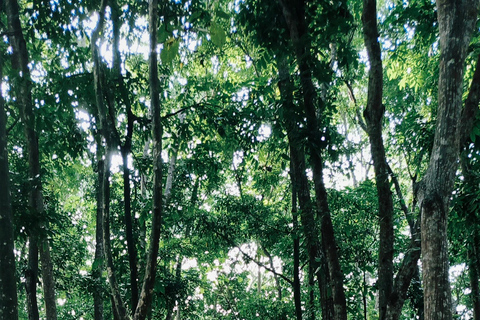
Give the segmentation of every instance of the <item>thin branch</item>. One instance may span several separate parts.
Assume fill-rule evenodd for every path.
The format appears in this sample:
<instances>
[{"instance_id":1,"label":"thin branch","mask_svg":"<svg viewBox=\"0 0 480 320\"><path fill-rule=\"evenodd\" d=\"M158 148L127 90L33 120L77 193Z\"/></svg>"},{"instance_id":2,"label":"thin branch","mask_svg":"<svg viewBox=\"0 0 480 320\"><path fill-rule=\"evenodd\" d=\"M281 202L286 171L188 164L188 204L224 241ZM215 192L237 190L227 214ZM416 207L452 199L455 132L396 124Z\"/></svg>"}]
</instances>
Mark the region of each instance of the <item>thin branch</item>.
<instances>
[{"instance_id":1,"label":"thin branch","mask_svg":"<svg viewBox=\"0 0 480 320\"><path fill-rule=\"evenodd\" d=\"M233 247L237 248L239 251L246 259L251 261L255 263L259 266L265 268L265 270L272 272L275 275L283 279L291 285L293 285L293 280L290 279L284 275L277 272L273 269L267 266L261 262L253 258L241 249L241 247L237 245L227 236L222 233L218 231L218 229L212 226L211 230L213 230L215 234L219 236L223 239L230 245ZM207 221L204 221L209 225L211 224Z\"/></svg>"},{"instance_id":2,"label":"thin branch","mask_svg":"<svg viewBox=\"0 0 480 320\"><path fill-rule=\"evenodd\" d=\"M394 184L395 188L395 190L399 199L401 209L404 213L412 233L413 233L414 227L414 222L412 219L408 209L405 203L405 201L398 180L397 176L393 171L388 163L387 164L387 169L390 176Z\"/></svg>"},{"instance_id":3,"label":"thin branch","mask_svg":"<svg viewBox=\"0 0 480 320\"><path fill-rule=\"evenodd\" d=\"M21 117L16 117L13 124L7 128L6 132L7 136L8 136L10 132L16 125L19 122L20 118Z\"/></svg>"}]
</instances>

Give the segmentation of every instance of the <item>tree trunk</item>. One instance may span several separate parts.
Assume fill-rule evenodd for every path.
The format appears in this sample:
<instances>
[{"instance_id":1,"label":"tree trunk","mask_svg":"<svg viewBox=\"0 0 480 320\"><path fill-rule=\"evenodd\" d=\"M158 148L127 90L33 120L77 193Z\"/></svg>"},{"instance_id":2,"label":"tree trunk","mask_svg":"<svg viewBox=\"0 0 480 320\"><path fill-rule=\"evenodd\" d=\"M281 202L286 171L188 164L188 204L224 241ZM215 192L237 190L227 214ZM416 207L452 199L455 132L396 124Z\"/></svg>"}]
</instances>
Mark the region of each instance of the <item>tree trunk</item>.
<instances>
[{"instance_id":1,"label":"tree trunk","mask_svg":"<svg viewBox=\"0 0 480 320\"><path fill-rule=\"evenodd\" d=\"M25 283L26 297L28 317L29 320L39 320L38 304L37 299L36 293L37 289L38 271L38 247L36 242L31 235L29 238L28 261L27 268L25 271Z\"/></svg>"},{"instance_id":2,"label":"tree trunk","mask_svg":"<svg viewBox=\"0 0 480 320\"><path fill-rule=\"evenodd\" d=\"M131 301L133 310L135 309L138 303L138 285L137 252L133 235L132 215L131 204L130 172L128 165L128 154L129 152L122 150L123 170L124 199L125 220L126 232L126 236L128 252L130 272Z\"/></svg>"},{"instance_id":3,"label":"tree trunk","mask_svg":"<svg viewBox=\"0 0 480 320\"><path fill-rule=\"evenodd\" d=\"M293 258L294 262L293 271L293 289L295 309L296 319L298 320L302 320L301 290L300 275L300 247L299 230L298 223L297 200L297 193L294 184L292 184L292 212L293 230L292 234L293 242ZM292 171L292 168L289 169Z\"/></svg>"},{"instance_id":4,"label":"tree trunk","mask_svg":"<svg viewBox=\"0 0 480 320\"><path fill-rule=\"evenodd\" d=\"M163 206L162 191L162 180L163 176L162 171L162 159L161 155L162 149L162 139L163 129L161 121L160 88L160 82L158 76L157 30L159 14L158 5L158 0L149 0L149 34L150 42L149 65L150 94L152 114L153 165L154 179L153 191L152 228L150 239L150 243L145 274L139 303L134 316L134 320L141 320L145 319L152 300L156 272L157 260L162 221Z\"/></svg>"},{"instance_id":5,"label":"tree trunk","mask_svg":"<svg viewBox=\"0 0 480 320\"><path fill-rule=\"evenodd\" d=\"M392 193L390 189L389 175L382 134L382 122L385 108L382 103L383 87L383 70L382 66L380 45L378 39L376 0L364 0L362 18L364 39L370 63L368 89L367 105L364 113L364 117L366 121L367 131L369 137L374 168L378 200L380 233L379 257L378 266L378 277L377 284L379 292L379 319L384 320L386 314L388 299L392 291L393 283L394 230L393 225L393 204Z\"/></svg>"},{"instance_id":6,"label":"tree trunk","mask_svg":"<svg viewBox=\"0 0 480 320\"><path fill-rule=\"evenodd\" d=\"M425 320L452 320L452 307L450 290L447 239L447 228L449 201L454 184L461 137L460 119L462 100L464 65L467 50L475 21L477 17L478 5L478 0L446 0L437 2L437 9L440 39L440 58L438 96L438 111L434 143L428 168L424 177L419 201L421 209L421 225L422 261L423 273Z\"/></svg>"},{"instance_id":7,"label":"tree trunk","mask_svg":"<svg viewBox=\"0 0 480 320\"><path fill-rule=\"evenodd\" d=\"M111 290L114 310L117 313L120 320L130 319L129 317L119 290L116 278L111 248L110 235L110 216L109 212L110 190L110 159L118 144L118 140L112 128L114 127L111 123L112 119L108 115L104 100L105 93L103 89L102 82L103 78L99 53L97 43L100 33L103 28L105 18L106 0L102 0L100 7L99 18L97 25L92 33L92 40L91 45L93 65L94 83L95 98L97 107L97 125L99 133L101 133L105 141L105 157L104 162L103 177L101 178L102 184L100 184L102 201L100 201L103 219L103 239L104 255L106 262L108 281Z\"/></svg>"},{"instance_id":8,"label":"tree trunk","mask_svg":"<svg viewBox=\"0 0 480 320\"><path fill-rule=\"evenodd\" d=\"M97 206L96 211L96 231L95 235L96 239L94 261L92 267L92 276L95 282L94 293L93 291L94 303L94 320L104 320L104 313L102 289L103 278L102 273L104 264L103 229L104 220L103 213L103 198L102 187L104 183L103 179L105 175L104 172L105 168L103 147L101 144L101 139L97 138L97 174L96 197L96 202Z\"/></svg>"},{"instance_id":9,"label":"tree trunk","mask_svg":"<svg viewBox=\"0 0 480 320\"><path fill-rule=\"evenodd\" d=\"M0 189L0 282L0 319L9 319L18 320L17 293L17 289L15 267L13 221L10 199L10 189L9 170L7 144L7 137L6 126L7 122L3 96L0 92L0 181L3 181L3 185ZM3 79L3 59L0 57L0 79Z\"/></svg>"},{"instance_id":10,"label":"tree trunk","mask_svg":"<svg viewBox=\"0 0 480 320\"><path fill-rule=\"evenodd\" d=\"M315 102L317 98L311 75L311 68L310 41L308 40L307 25L305 19L305 4L303 0L290 1L278 0L282 7L284 16L289 29L291 39L294 47L300 74L300 81L302 89L304 109L307 122L308 141L315 188L316 207L317 213L321 220L321 232L326 254L327 265L332 286L331 288L333 299L335 320L347 320L347 315L346 300L343 285L343 273L339 262L336 242L327 199L327 194L323 180L323 162L320 149L321 139L318 126ZM299 197L301 192L299 189Z\"/></svg>"},{"instance_id":11,"label":"tree trunk","mask_svg":"<svg viewBox=\"0 0 480 320\"><path fill-rule=\"evenodd\" d=\"M46 320L56 320L57 318L56 306L55 289L55 283L53 273L53 265L51 259L49 244L47 240L45 240L40 243L39 248L42 275L44 292L44 296L46 311Z\"/></svg>"},{"instance_id":12,"label":"tree trunk","mask_svg":"<svg viewBox=\"0 0 480 320\"><path fill-rule=\"evenodd\" d=\"M113 69L118 85L120 95L126 110L127 120L127 132L124 143L121 147L121 152L123 163L123 176L125 227L127 245L129 261L130 273L131 303L133 313L138 303L138 285L137 252L133 235L133 221L131 205L130 171L128 167L128 156L131 152L131 148L133 131L133 126L134 120L130 101L121 70L121 60L119 44L120 42L120 25L119 16L121 11L117 2L114 0L111 3L111 12L113 31ZM114 127L109 130L117 130Z\"/></svg>"},{"instance_id":13,"label":"tree trunk","mask_svg":"<svg viewBox=\"0 0 480 320\"><path fill-rule=\"evenodd\" d=\"M293 95L290 80L290 76L287 70L285 58L281 57L278 60L278 67L280 80L278 84L283 102L284 118L290 149L290 174L292 182L292 190L297 196L301 211L300 216L300 220L303 228L307 250L309 258L309 274L310 298L312 307L308 309L309 317L313 316L313 305L314 298L313 293L314 277L317 277L320 294L320 300L322 308L322 317L324 320L333 319L333 309L328 301L332 299L327 294L327 282L325 278L326 264L319 237L319 232L316 226L317 222L315 218L313 206L310 196L310 190L306 171L305 156L303 148L303 143L295 120L297 117L294 110Z\"/></svg>"},{"instance_id":14,"label":"tree trunk","mask_svg":"<svg viewBox=\"0 0 480 320\"><path fill-rule=\"evenodd\" d=\"M471 297L473 308L473 320L480 320L480 298L479 277L476 262L476 260L479 258L475 255L474 250L470 250L468 259L469 261L469 275L470 279Z\"/></svg>"},{"instance_id":15,"label":"tree trunk","mask_svg":"<svg viewBox=\"0 0 480 320\"><path fill-rule=\"evenodd\" d=\"M9 41L12 46L12 68L18 72L18 78L14 80L14 88L26 137L26 149L28 154L29 172L29 177L32 182L30 193L29 204L31 208L41 215L44 214L44 209L41 178L39 154L38 138L35 129L35 119L31 94L32 84L28 66L29 62L28 53L19 17L19 8L16 0L7 0L5 6L7 15L9 34ZM55 287L48 243L45 239L40 239L39 244L42 263L42 270L44 289L44 296L47 320L57 320L56 312ZM29 237L33 249L37 246L35 237ZM32 315L35 315L36 311L32 311ZM30 283L31 289L35 286ZM37 259L32 257L33 261Z\"/></svg>"}]
</instances>

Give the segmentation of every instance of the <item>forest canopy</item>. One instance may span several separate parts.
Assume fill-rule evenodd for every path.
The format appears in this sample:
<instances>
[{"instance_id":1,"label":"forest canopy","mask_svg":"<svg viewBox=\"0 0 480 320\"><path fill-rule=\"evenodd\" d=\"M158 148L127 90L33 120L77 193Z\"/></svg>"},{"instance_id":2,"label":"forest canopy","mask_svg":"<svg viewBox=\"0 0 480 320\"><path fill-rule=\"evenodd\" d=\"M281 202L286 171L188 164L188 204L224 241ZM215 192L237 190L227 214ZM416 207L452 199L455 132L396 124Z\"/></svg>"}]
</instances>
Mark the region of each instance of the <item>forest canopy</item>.
<instances>
[{"instance_id":1,"label":"forest canopy","mask_svg":"<svg viewBox=\"0 0 480 320\"><path fill-rule=\"evenodd\" d=\"M480 28L478 22L479 0L350 0L331 1L279 0L98 0L3 0L0 7L0 320L27 320L264 319L280 320L415 319L429 320L480 319L480 190L480 124L478 112L480 96Z\"/></svg>"}]
</instances>

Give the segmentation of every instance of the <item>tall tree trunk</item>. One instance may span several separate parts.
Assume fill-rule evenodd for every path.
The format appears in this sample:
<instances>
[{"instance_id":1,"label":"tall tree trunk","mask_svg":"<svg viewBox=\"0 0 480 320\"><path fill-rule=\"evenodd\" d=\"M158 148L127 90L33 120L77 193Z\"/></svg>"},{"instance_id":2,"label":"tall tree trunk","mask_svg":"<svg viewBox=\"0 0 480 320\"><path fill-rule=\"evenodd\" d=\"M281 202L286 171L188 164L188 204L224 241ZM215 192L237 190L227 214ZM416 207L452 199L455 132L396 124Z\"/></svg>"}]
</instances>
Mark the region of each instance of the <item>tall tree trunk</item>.
<instances>
[{"instance_id":1,"label":"tall tree trunk","mask_svg":"<svg viewBox=\"0 0 480 320\"><path fill-rule=\"evenodd\" d=\"M7 144L7 137L6 126L7 122L3 96L0 92L0 181L3 181L3 185L0 189L0 282L0 319L9 319L18 320L17 293L17 288L15 271L15 267L13 221L10 198L10 189L9 170ZM0 56L0 79L3 79L3 60Z\"/></svg>"},{"instance_id":2,"label":"tall tree trunk","mask_svg":"<svg viewBox=\"0 0 480 320\"><path fill-rule=\"evenodd\" d=\"M373 160L377 192L379 213L380 237L378 269L379 311L379 319L384 320L386 314L388 299L392 291L393 285L394 228L393 227L393 204L392 193L390 188L388 168L383 141L382 132L382 122L385 108L382 103L383 87L383 70L382 66L380 45L378 41L378 37L376 0L364 0L362 18L364 39L370 63L368 89L367 105L364 112L371 149L371 154Z\"/></svg>"},{"instance_id":3,"label":"tall tree trunk","mask_svg":"<svg viewBox=\"0 0 480 320\"><path fill-rule=\"evenodd\" d=\"M296 319L298 320L302 320L301 290L300 275L300 243L298 223L297 200L297 193L294 184L292 184L292 212L293 230L292 234L293 242L293 257L294 261L293 274L293 289L295 309ZM289 169L292 171L292 168Z\"/></svg>"},{"instance_id":4,"label":"tall tree trunk","mask_svg":"<svg viewBox=\"0 0 480 320\"><path fill-rule=\"evenodd\" d=\"M44 296L46 311L46 320L56 320L57 318L56 306L55 291L55 283L53 273L53 265L51 259L50 250L48 241L44 240L39 245L39 249L42 275L44 292Z\"/></svg>"},{"instance_id":5,"label":"tall tree trunk","mask_svg":"<svg viewBox=\"0 0 480 320\"><path fill-rule=\"evenodd\" d=\"M304 0L297 0L293 1L279 0L283 10L283 14L289 29L291 39L294 47L300 74L300 81L302 89L304 109L307 122L307 127L310 156L312 167L315 190L316 206L317 213L321 221L321 232L326 254L327 265L332 286L331 288L332 292L334 308L334 320L347 320L347 315L346 300L343 285L343 273L339 262L338 253L334 232L327 199L327 194L323 180L323 162L320 149L321 139L317 119L315 102L317 98L311 75L311 65L310 42L308 38L307 26L305 18L305 5Z\"/></svg>"},{"instance_id":6,"label":"tall tree trunk","mask_svg":"<svg viewBox=\"0 0 480 320\"><path fill-rule=\"evenodd\" d=\"M156 271L160 235L161 231L163 207L162 194L163 189L162 182L162 159L161 155L162 149L162 139L163 129L161 121L160 88L160 82L158 77L157 36L158 21L159 15L158 4L158 0L149 0L149 34L150 42L149 65L150 94L152 114L153 165L154 179L153 189L152 228L150 238L150 243L145 274L139 303L134 316L134 320L141 320L145 319L152 300Z\"/></svg>"},{"instance_id":7,"label":"tall tree trunk","mask_svg":"<svg viewBox=\"0 0 480 320\"><path fill-rule=\"evenodd\" d=\"M27 268L25 272L25 283L26 297L28 317L29 320L39 320L38 304L37 299L36 293L37 289L38 269L38 248L36 240L32 241L33 237L31 235L29 238L28 259Z\"/></svg>"},{"instance_id":8,"label":"tall tree trunk","mask_svg":"<svg viewBox=\"0 0 480 320\"><path fill-rule=\"evenodd\" d=\"M100 56L97 44L100 32L103 28L105 18L106 0L102 0L100 7L99 18L97 25L92 33L91 47L93 64L94 84L95 97L97 108L97 125L99 133L103 136L105 143L104 165L101 188L101 196L103 201L100 200L103 219L103 238L104 256L106 263L107 274L113 301L112 305L120 320L130 319L121 296L116 278L111 248L110 235L110 164L112 154L118 145L118 139L113 130L114 126L111 122L112 120L108 115L107 108L105 104L104 98L106 94L103 88L103 78Z\"/></svg>"},{"instance_id":9,"label":"tall tree trunk","mask_svg":"<svg viewBox=\"0 0 480 320\"><path fill-rule=\"evenodd\" d=\"M437 2L437 10L440 39L440 56L438 98L438 110L436 128L433 147L428 168L424 177L419 201L422 212L421 217L421 233L425 320L452 320L452 307L450 290L447 239L447 227L449 204L449 199L453 189L459 151L461 130L459 121L462 107L462 97L464 66L466 54L474 24L477 18L478 6L478 0L443 0Z\"/></svg>"},{"instance_id":10,"label":"tall tree trunk","mask_svg":"<svg viewBox=\"0 0 480 320\"><path fill-rule=\"evenodd\" d=\"M477 266L476 261L479 258L475 254L475 250L470 250L468 259L469 261L468 267L469 267L470 286L471 290L471 300L473 307L473 320L480 320L480 297L479 278Z\"/></svg>"},{"instance_id":11,"label":"tall tree trunk","mask_svg":"<svg viewBox=\"0 0 480 320\"><path fill-rule=\"evenodd\" d=\"M32 182L30 191L29 206L39 214L44 214L44 210L39 155L38 137L35 128L35 119L31 94L32 84L28 66L29 62L28 53L19 17L19 8L16 0L6 0L5 5L7 15L9 34L9 40L12 46L12 68L18 72L18 78L14 80L14 87L22 121L24 126L29 167L29 177ZM55 287L48 243L47 239L40 239L38 245L40 249L44 290L44 297L47 320L57 320L56 312ZM34 249L36 245L34 237L30 237L31 244ZM33 310L32 314L37 313Z\"/></svg>"},{"instance_id":12,"label":"tall tree trunk","mask_svg":"<svg viewBox=\"0 0 480 320\"><path fill-rule=\"evenodd\" d=\"M125 225L126 227L126 235L130 272L131 301L133 310L135 309L138 303L138 285L137 252L133 235L133 220L131 206L131 198L130 175L130 171L128 165L128 152L122 147L123 173L124 195Z\"/></svg>"},{"instance_id":13,"label":"tall tree trunk","mask_svg":"<svg viewBox=\"0 0 480 320\"><path fill-rule=\"evenodd\" d=\"M137 252L133 235L133 222L131 203L130 171L128 165L128 156L131 152L134 117L132 112L132 108L121 70L121 60L119 42L120 44L120 15L121 11L116 0L112 0L111 5L113 32L113 69L118 85L120 95L126 110L127 120L127 132L124 143L121 147L121 152L123 163L123 177L124 199L124 212L125 228L130 270L131 306L133 313L138 303L138 282ZM112 128L109 130L116 130L116 128Z\"/></svg>"},{"instance_id":14,"label":"tall tree trunk","mask_svg":"<svg viewBox=\"0 0 480 320\"><path fill-rule=\"evenodd\" d=\"M95 237L96 241L95 248L94 261L92 267L92 275L95 281L95 285L93 294L94 300L94 320L104 320L104 313L102 289L102 285L103 281L102 272L104 264L103 229L104 220L103 213L103 193L102 193L104 181L103 180L105 176L104 172L105 168L104 158L104 148L99 137L96 138L97 144L97 174L96 197L96 202L97 206L96 211L96 226Z\"/></svg>"},{"instance_id":15,"label":"tall tree trunk","mask_svg":"<svg viewBox=\"0 0 480 320\"><path fill-rule=\"evenodd\" d=\"M308 308L308 313L310 318L314 316L313 304L314 300L313 292L314 277L317 277L320 294L320 299L322 310L322 319L326 320L333 319L333 309L331 306L331 298L328 294L326 276L325 272L327 268L320 240L315 217L313 205L310 195L310 189L306 172L305 154L303 148L303 142L295 120L297 116L294 109L292 88L285 58L281 57L277 60L280 80L278 84L283 101L284 117L290 149L290 151L292 190L297 196L300 209L300 220L303 228L307 250L309 258L309 272L310 300L311 308Z\"/></svg>"}]
</instances>

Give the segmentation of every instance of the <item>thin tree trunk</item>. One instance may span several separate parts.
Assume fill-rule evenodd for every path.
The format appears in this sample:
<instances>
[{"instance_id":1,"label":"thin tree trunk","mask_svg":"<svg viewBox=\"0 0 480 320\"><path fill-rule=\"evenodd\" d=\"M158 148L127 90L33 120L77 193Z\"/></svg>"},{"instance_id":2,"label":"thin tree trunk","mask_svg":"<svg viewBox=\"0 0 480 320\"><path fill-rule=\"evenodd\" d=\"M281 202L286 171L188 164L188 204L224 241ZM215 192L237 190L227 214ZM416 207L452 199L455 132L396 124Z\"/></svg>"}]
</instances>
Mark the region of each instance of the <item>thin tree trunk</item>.
<instances>
[{"instance_id":1,"label":"thin tree trunk","mask_svg":"<svg viewBox=\"0 0 480 320\"><path fill-rule=\"evenodd\" d=\"M139 303L134 316L134 320L142 320L146 318L152 299L156 273L157 260L162 221L163 205L162 193L163 189L162 182L162 159L161 155L162 149L162 139L163 129L161 121L160 88L160 82L158 76L157 32L159 13L158 0L149 0L149 32L150 44L149 67L150 94L152 114L153 165L154 180L153 191L152 228L150 239L150 243L145 274Z\"/></svg>"},{"instance_id":2,"label":"thin tree trunk","mask_svg":"<svg viewBox=\"0 0 480 320\"><path fill-rule=\"evenodd\" d=\"M7 142L7 137L6 126L7 122L3 96L0 92L0 181L3 181L0 190L0 284L0 319L9 319L18 320L17 293L17 288L15 271L15 267L13 221L10 198L10 187ZM0 79L3 79L3 60L0 56Z\"/></svg>"},{"instance_id":3,"label":"thin tree trunk","mask_svg":"<svg viewBox=\"0 0 480 320\"><path fill-rule=\"evenodd\" d=\"M308 40L307 25L305 19L305 4L303 0L289 1L283 0L279 0L283 10L283 14L289 29L291 39L294 47L300 74L300 81L303 93L303 101L307 126L308 138L315 190L316 206L317 214L320 218L322 239L325 249L328 270L332 286L331 288L333 299L335 320L347 320L347 315L346 300L343 285L343 274L339 261L336 242L327 199L327 194L323 180L323 162L320 149L321 143L321 139L317 121L316 107L314 102L317 98L311 75L311 68L310 41ZM301 193L299 189L299 197Z\"/></svg>"},{"instance_id":4,"label":"thin tree trunk","mask_svg":"<svg viewBox=\"0 0 480 320\"><path fill-rule=\"evenodd\" d=\"M38 248L36 240L32 240L33 238L31 235L29 238L28 261L27 268L25 271L25 281L26 297L28 317L29 320L39 320L38 304L37 299L36 293L37 289L38 269Z\"/></svg>"},{"instance_id":5,"label":"thin tree trunk","mask_svg":"<svg viewBox=\"0 0 480 320\"><path fill-rule=\"evenodd\" d=\"M57 318L56 306L55 291L55 283L53 273L53 265L51 259L50 250L48 241L44 240L40 244L39 250L43 283L44 293L44 297L46 309L46 316L47 320L56 320Z\"/></svg>"},{"instance_id":6,"label":"thin tree trunk","mask_svg":"<svg viewBox=\"0 0 480 320\"><path fill-rule=\"evenodd\" d=\"M124 203L125 217L126 235L130 272L130 277L131 297L132 309L134 310L138 303L138 285L137 252L133 235L132 215L131 204L130 172L128 165L128 152L122 150L123 170Z\"/></svg>"},{"instance_id":7,"label":"thin tree trunk","mask_svg":"<svg viewBox=\"0 0 480 320\"><path fill-rule=\"evenodd\" d=\"M299 230L298 223L297 200L297 195L296 188L292 182L292 210L293 230L292 234L293 242L293 257L294 261L293 274L293 289L295 308L296 320L302 320L301 290L300 275L300 247ZM292 171L292 168L289 169Z\"/></svg>"},{"instance_id":8,"label":"thin tree trunk","mask_svg":"<svg viewBox=\"0 0 480 320\"><path fill-rule=\"evenodd\" d=\"M97 126L105 141L105 146L104 173L102 180L101 191L103 200L102 204L103 220L103 237L104 257L106 261L106 266L108 279L113 299L112 307L114 307L116 312L121 320L129 319L128 314L119 291L118 284L116 278L111 248L110 235L110 207L109 203L110 199L110 159L118 144L118 140L113 129L112 119L108 115L104 100L105 93L102 86L102 80L103 80L100 62L100 57L97 44L100 32L103 28L105 18L106 0L102 0L100 7L99 18L97 25L92 33L92 41L91 45L93 65L94 83L95 96L98 113L97 114Z\"/></svg>"},{"instance_id":9,"label":"thin tree trunk","mask_svg":"<svg viewBox=\"0 0 480 320\"><path fill-rule=\"evenodd\" d=\"M14 87L22 121L24 126L29 167L29 177L32 182L30 193L29 205L33 209L40 215L44 214L44 209L41 178L38 139L35 129L35 116L33 112L33 106L31 93L32 85L30 74L28 53L19 17L19 8L16 0L6 0L5 5L7 15L9 34L9 40L12 46L12 68L18 72L18 76L13 86ZM57 320L54 282L48 242L44 239L40 239L39 244L42 263L42 269L44 289L44 297L47 320ZM30 237L31 245L35 247L36 245L34 237ZM32 311L32 315L35 315L36 311ZM32 289L35 287L30 283Z\"/></svg>"},{"instance_id":10,"label":"thin tree trunk","mask_svg":"<svg viewBox=\"0 0 480 320\"><path fill-rule=\"evenodd\" d=\"M392 193L390 188L388 168L383 141L382 132L382 122L385 108L382 103L383 87L383 70L382 66L380 45L378 41L378 37L376 0L364 0L362 18L364 39L370 63L368 89L367 105L364 114L370 143L375 175L378 200L380 233L379 257L378 266L379 312L379 319L384 320L386 314L388 299L392 291L393 285L394 228L393 227L393 204Z\"/></svg>"},{"instance_id":11,"label":"thin tree trunk","mask_svg":"<svg viewBox=\"0 0 480 320\"><path fill-rule=\"evenodd\" d=\"M476 260L479 258L475 255L474 250L470 250L468 259L469 261L469 274L470 280L471 296L473 308L473 320L480 320L480 298L479 277L476 262Z\"/></svg>"},{"instance_id":12,"label":"thin tree trunk","mask_svg":"<svg viewBox=\"0 0 480 320\"><path fill-rule=\"evenodd\" d=\"M121 61L119 44L120 42L120 20L119 22L120 9L116 1L112 0L111 5L113 32L113 70L118 84L120 96L125 106L127 117L127 132L123 146L121 146L121 151L123 163L123 175L125 227L127 245L129 261L130 273L131 303L132 312L134 312L138 302L138 280L137 257L137 252L133 235L133 221L131 205L130 171L128 167L128 156L131 152L134 119L127 89L124 82L121 70ZM110 130L116 130L116 128L110 128Z\"/></svg>"},{"instance_id":13,"label":"thin tree trunk","mask_svg":"<svg viewBox=\"0 0 480 320\"><path fill-rule=\"evenodd\" d=\"M437 10L440 39L440 57L438 95L438 112L434 142L429 165L422 183L422 191L419 200L421 211L421 235L425 320L452 320L452 306L449 279L449 272L447 234L447 227L449 204L449 199L453 190L460 144L461 133L460 118L462 107L462 97L464 66L467 50L478 11L478 0L445 0L437 2Z\"/></svg>"},{"instance_id":14,"label":"thin tree trunk","mask_svg":"<svg viewBox=\"0 0 480 320\"><path fill-rule=\"evenodd\" d=\"M104 220L103 213L103 193L102 193L104 181L103 180L105 176L104 172L105 168L103 147L101 144L101 139L97 139L97 174L96 197L96 202L97 206L96 211L96 231L95 235L96 239L94 261L92 267L92 275L95 281L95 285L93 294L94 300L94 320L104 320L104 313L102 289L102 285L103 281L102 272L104 264L103 229Z\"/></svg>"},{"instance_id":15,"label":"thin tree trunk","mask_svg":"<svg viewBox=\"0 0 480 320\"><path fill-rule=\"evenodd\" d=\"M322 310L322 319L326 320L333 319L333 310L330 306L326 280L325 276L326 266L325 259L319 237L319 232L316 226L317 224L314 213L313 204L310 197L310 190L306 171L305 156L303 148L303 143L295 119L297 118L294 111L293 98L289 74L286 67L286 62L284 58L278 58L278 64L279 76L280 80L278 84L283 101L284 117L290 149L291 173L292 187L297 195L300 209L301 209L300 220L303 227L309 259L309 272L310 300L311 307L307 308L310 318L314 316L313 309L314 293L313 288L315 275L317 277L320 294L320 299Z\"/></svg>"}]
</instances>

